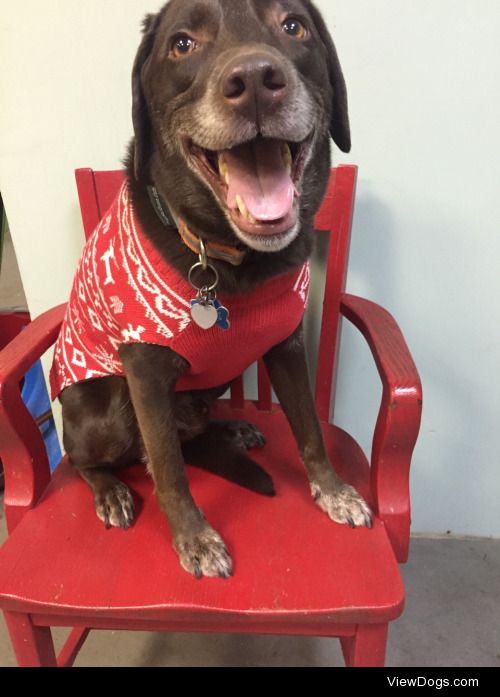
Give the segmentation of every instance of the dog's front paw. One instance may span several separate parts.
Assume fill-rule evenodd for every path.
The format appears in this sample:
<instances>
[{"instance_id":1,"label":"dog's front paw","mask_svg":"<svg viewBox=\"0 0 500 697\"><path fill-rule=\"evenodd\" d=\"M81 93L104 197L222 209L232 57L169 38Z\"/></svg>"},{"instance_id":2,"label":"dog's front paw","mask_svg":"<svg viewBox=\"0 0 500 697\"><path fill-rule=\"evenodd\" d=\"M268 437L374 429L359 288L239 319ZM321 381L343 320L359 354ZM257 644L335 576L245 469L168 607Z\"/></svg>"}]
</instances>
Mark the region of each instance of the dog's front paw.
<instances>
[{"instance_id":1,"label":"dog's front paw","mask_svg":"<svg viewBox=\"0 0 500 697\"><path fill-rule=\"evenodd\" d=\"M352 527L363 526L372 527L372 518L370 509L364 500L353 487L343 482L334 487L322 487L319 483L311 482L311 492L314 500L319 507L335 522L344 524L348 524Z\"/></svg>"},{"instance_id":2,"label":"dog's front paw","mask_svg":"<svg viewBox=\"0 0 500 697\"><path fill-rule=\"evenodd\" d=\"M133 498L129 488L121 482L117 482L95 496L95 506L96 514L109 530L110 527L119 527L123 529L128 529L131 525L134 519L135 512Z\"/></svg>"},{"instance_id":3,"label":"dog's front paw","mask_svg":"<svg viewBox=\"0 0 500 697\"><path fill-rule=\"evenodd\" d=\"M174 541L174 546L179 556L180 563L185 570L200 579L202 576L227 578L232 575L232 560L222 539L217 532L208 525L201 532L191 535L181 534L177 535Z\"/></svg>"}]
</instances>

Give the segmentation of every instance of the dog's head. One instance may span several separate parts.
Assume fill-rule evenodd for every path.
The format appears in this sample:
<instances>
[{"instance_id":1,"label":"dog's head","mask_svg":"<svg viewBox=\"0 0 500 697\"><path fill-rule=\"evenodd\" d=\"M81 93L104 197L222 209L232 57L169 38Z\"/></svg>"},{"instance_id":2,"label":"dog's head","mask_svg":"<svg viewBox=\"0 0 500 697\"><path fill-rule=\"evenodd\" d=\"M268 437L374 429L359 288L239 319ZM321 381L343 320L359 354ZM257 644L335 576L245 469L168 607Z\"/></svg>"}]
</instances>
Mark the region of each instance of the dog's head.
<instances>
[{"instance_id":1,"label":"dog's head","mask_svg":"<svg viewBox=\"0 0 500 697\"><path fill-rule=\"evenodd\" d=\"M346 88L333 42L319 13L309 0L172 0L156 15L148 15L133 71L134 170L137 180L155 184L173 209L199 234L237 239L256 251L277 251L285 248L297 237L305 221L311 221L322 199L329 172L329 134L344 153L350 149Z\"/></svg>"}]
</instances>

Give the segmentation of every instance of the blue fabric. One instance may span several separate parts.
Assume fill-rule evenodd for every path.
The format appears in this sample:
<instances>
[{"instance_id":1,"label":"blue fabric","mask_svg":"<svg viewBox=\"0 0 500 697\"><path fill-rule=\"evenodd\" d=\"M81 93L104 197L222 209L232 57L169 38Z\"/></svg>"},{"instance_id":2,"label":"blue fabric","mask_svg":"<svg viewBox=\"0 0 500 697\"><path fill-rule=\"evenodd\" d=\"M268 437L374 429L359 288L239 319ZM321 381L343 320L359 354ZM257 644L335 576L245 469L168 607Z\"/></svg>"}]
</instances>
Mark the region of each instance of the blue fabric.
<instances>
[{"instance_id":1,"label":"blue fabric","mask_svg":"<svg viewBox=\"0 0 500 697\"><path fill-rule=\"evenodd\" d=\"M45 384L41 363L37 362L28 372L25 376L25 380L22 391L23 402L24 401L33 417L37 418L52 408ZM49 418L40 428L46 447L51 471L53 471L59 462L62 456L57 434L53 418Z\"/></svg>"}]
</instances>

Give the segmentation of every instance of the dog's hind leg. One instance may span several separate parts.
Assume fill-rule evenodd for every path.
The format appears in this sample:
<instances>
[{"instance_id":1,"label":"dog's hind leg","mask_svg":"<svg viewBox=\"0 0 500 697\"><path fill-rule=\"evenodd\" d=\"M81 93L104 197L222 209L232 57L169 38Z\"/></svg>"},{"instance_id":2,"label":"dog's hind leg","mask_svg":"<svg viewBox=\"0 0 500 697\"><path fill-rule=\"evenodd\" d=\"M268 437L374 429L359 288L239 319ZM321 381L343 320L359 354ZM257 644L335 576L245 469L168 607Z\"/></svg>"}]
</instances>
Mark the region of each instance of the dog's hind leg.
<instances>
[{"instance_id":1,"label":"dog's hind leg","mask_svg":"<svg viewBox=\"0 0 500 697\"><path fill-rule=\"evenodd\" d=\"M97 516L104 523L106 528L117 527L128 529L134 520L135 510L133 497L128 487L114 476L108 467L93 467L91 468L79 468L80 475L90 486L93 492L95 508Z\"/></svg>"},{"instance_id":2,"label":"dog's hind leg","mask_svg":"<svg viewBox=\"0 0 500 697\"><path fill-rule=\"evenodd\" d=\"M96 514L108 528L112 526L127 529L134 519L134 504L131 492L114 474L118 468L141 459L142 451L138 429L125 380L119 377L107 377L75 384L63 391L61 395L64 432L63 436L64 446L70 461L77 469L82 477L90 486L93 492Z\"/></svg>"},{"instance_id":3,"label":"dog's hind leg","mask_svg":"<svg viewBox=\"0 0 500 697\"><path fill-rule=\"evenodd\" d=\"M250 458L244 450L248 448L261 447L265 444L264 436L251 424L245 421L214 421L209 423L205 432L182 444L182 450L186 463L207 470L239 485L261 494L269 496L275 495L275 491L272 478L264 469Z\"/></svg>"},{"instance_id":4,"label":"dog's hind leg","mask_svg":"<svg viewBox=\"0 0 500 697\"><path fill-rule=\"evenodd\" d=\"M237 420L217 421L210 422L210 429L216 434L225 442L237 448L249 449L256 448L262 448L266 443L266 439L256 426L249 422L244 420Z\"/></svg>"}]
</instances>

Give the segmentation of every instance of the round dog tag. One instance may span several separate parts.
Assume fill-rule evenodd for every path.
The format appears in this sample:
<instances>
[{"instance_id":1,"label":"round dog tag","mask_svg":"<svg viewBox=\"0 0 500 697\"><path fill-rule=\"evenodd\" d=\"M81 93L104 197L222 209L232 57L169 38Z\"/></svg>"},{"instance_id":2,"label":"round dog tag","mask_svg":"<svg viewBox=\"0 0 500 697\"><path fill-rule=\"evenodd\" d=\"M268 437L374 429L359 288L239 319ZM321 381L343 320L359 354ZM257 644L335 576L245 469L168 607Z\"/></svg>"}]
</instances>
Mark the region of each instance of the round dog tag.
<instances>
[{"instance_id":1,"label":"round dog tag","mask_svg":"<svg viewBox=\"0 0 500 697\"><path fill-rule=\"evenodd\" d=\"M211 328L218 322L218 311L211 303L203 304L197 302L191 306L191 315L194 322L201 328L206 330Z\"/></svg>"}]
</instances>

